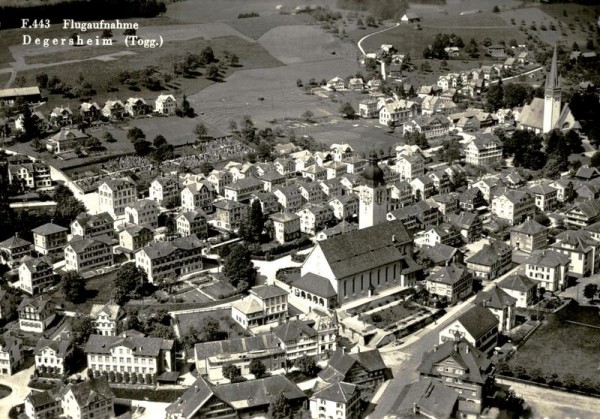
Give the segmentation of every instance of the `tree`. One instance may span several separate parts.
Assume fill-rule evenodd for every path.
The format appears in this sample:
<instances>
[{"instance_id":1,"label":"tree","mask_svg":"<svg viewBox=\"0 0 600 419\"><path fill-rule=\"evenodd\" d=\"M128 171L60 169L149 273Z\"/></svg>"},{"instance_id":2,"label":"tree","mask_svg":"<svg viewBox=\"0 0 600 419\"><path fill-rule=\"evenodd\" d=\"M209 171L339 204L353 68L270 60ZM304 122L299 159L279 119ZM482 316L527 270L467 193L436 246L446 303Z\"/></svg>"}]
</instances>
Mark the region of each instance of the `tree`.
<instances>
[{"instance_id":1,"label":"tree","mask_svg":"<svg viewBox=\"0 0 600 419\"><path fill-rule=\"evenodd\" d=\"M216 80L220 78L219 68L214 64L212 64L208 66L206 71L207 77L208 78L214 80Z\"/></svg>"},{"instance_id":2,"label":"tree","mask_svg":"<svg viewBox=\"0 0 600 419\"><path fill-rule=\"evenodd\" d=\"M356 115L356 112L353 106L348 102L345 102L340 108L340 113L344 119L355 119Z\"/></svg>"},{"instance_id":3,"label":"tree","mask_svg":"<svg viewBox=\"0 0 600 419\"><path fill-rule=\"evenodd\" d=\"M314 121L314 114L312 111L308 110L302 114L302 118L308 123L313 123Z\"/></svg>"},{"instance_id":4,"label":"tree","mask_svg":"<svg viewBox=\"0 0 600 419\"><path fill-rule=\"evenodd\" d=\"M282 391L276 396L278 397L273 398L269 406L268 413L268 417L271 419L284 419L289 418L290 413L289 410L289 406L286 398Z\"/></svg>"},{"instance_id":5,"label":"tree","mask_svg":"<svg viewBox=\"0 0 600 419\"><path fill-rule=\"evenodd\" d=\"M199 169L203 175L207 176L214 170L214 166L211 163L207 162L202 162L199 167Z\"/></svg>"},{"instance_id":6,"label":"tree","mask_svg":"<svg viewBox=\"0 0 600 419\"><path fill-rule=\"evenodd\" d=\"M550 158L546 163L543 169L543 176L550 179L555 179L559 178L562 171L562 165L561 161L555 158Z\"/></svg>"},{"instance_id":7,"label":"tree","mask_svg":"<svg viewBox=\"0 0 600 419\"><path fill-rule=\"evenodd\" d=\"M464 52L472 58L477 58L479 55L479 51L477 43L472 37L471 39L464 49Z\"/></svg>"},{"instance_id":8,"label":"tree","mask_svg":"<svg viewBox=\"0 0 600 419\"><path fill-rule=\"evenodd\" d=\"M61 277L61 289L63 293L66 300L72 303L78 304L85 301L86 296L85 279L75 271L69 271Z\"/></svg>"},{"instance_id":9,"label":"tree","mask_svg":"<svg viewBox=\"0 0 600 419\"><path fill-rule=\"evenodd\" d=\"M438 158L443 161L451 163L461 158L462 146L458 137L453 137L449 140L444 142L441 147L438 151Z\"/></svg>"},{"instance_id":10,"label":"tree","mask_svg":"<svg viewBox=\"0 0 600 419\"><path fill-rule=\"evenodd\" d=\"M593 283L588 283L584 288L583 293L584 297L591 301L592 300L593 300L598 293L598 285Z\"/></svg>"},{"instance_id":11,"label":"tree","mask_svg":"<svg viewBox=\"0 0 600 419\"><path fill-rule=\"evenodd\" d=\"M168 143L164 136L160 135L158 135L154 138L153 142L153 146L157 148L162 146Z\"/></svg>"},{"instance_id":12,"label":"tree","mask_svg":"<svg viewBox=\"0 0 600 419\"><path fill-rule=\"evenodd\" d=\"M83 316L77 316L71 320L71 331L74 345L82 345L86 343L91 333L93 332L94 328L93 322L90 316L85 315Z\"/></svg>"},{"instance_id":13,"label":"tree","mask_svg":"<svg viewBox=\"0 0 600 419\"><path fill-rule=\"evenodd\" d=\"M317 371L316 363L314 358L307 355L305 355L295 360L295 365L305 376L312 377L316 375Z\"/></svg>"},{"instance_id":14,"label":"tree","mask_svg":"<svg viewBox=\"0 0 600 419\"><path fill-rule=\"evenodd\" d=\"M232 381L236 378L241 376L241 372L240 368L232 364L228 364L228 365L223 366L222 371L223 376L231 381Z\"/></svg>"},{"instance_id":15,"label":"tree","mask_svg":"<svg viewBox=\"0 0 600 419\"><path fill-rule=\"evenodd\" d=\"M206 46L208 47L203 48L200 53L199 56L199 61L201 65L207 65L212 63L215 62L215 55L213 50L210 46Z\"/></svg>"},{"instance_id":16,"label":"tree","mask_svg":"<svg viewBox=\"0 0 600 419\"><path fill-rule=\"evenodd\" d=\"M256 276L256 270L251 260L251 255L248 247L244 244L236 244L231 250L231 251L224 261L223 268L223 273L228 279L231 284L235 287L242 285L251 286L254 284Z\"/></svg>"},{"instance_id":17,"label":"tree","mask_svg":"<svg viewBox=\"0 0 600 419\"><path fill-rule=\"evenodd\" d=\"M495 5L493 8L493 13L500 13L500 9L498 5Z\"/></svg>"},{"instance_id":18,"label":"tree","mask_svg":"<svg viewBox=\"0 0 600 419\"><path fill-rule=\"evenodd\" d=\"M257 359L254 359L250 362L249 367L249 372L254 375L257 379L262 377L266 372L266 366L261 361Z\"/></svg>"},{"instance_id":19,"label":"tree","mask_svg":"<svg viewBox=\"0 0 600 419\"><path fill-rule=\"evenodd\" d=\"M208 131L205 125L201 123L198 123L194 129L194 133L198 139L198 140L202 141L207 137L208 133Z\"/></svg>"},{"instance_id":20,"label":"tree","mask_svg":"<svg viewBox=\"0 0 600 419\"><path fill-rule=\"evenodd\" d=\"M504 104L507 108L511 108L523 106L525 103L529 103L533 98L533 89L530 84L524 83L510 83L504 86Z\"/></svg>"},{"instance_id":21,"label":"tree","mask_svg":"<svg viewBox=\"0 0 600 419\"><path fill-rule=\"evenodd\" d=\"M103 138L105 142L109 143L113 143L117 141L110 132L106 132Z\"/></svg>"},{"instance_id":22,"label":"tree","mask_svg":"<svg viewBox=\"0 0 600 419\"><path fill-rule=\"evenodd\" d=\"M130 142L134 143L138 140L142 140L146 138L145 134L140 128L136 127L132 127L132 128L128 130L127 137Z\"/></svg>"},{"instance_id":23,"label":"tree","mask_svg":"<svg viewBox=\"0 0 600 419\"><path fill-rule=\"evenodd\" d=\"M240 236L245 240L252 242L259 242L264 228L264 217L261 204L259 200L254 200L251 205L249 213L244 227L242 232L240 232Z\"/></svg>"},{"instance_id":24,"label":"tree","mask_svg":"<svg viewBox=\"0 0 600 419\"><path fill-rule=\"evenodd\" d=\"M486 110L490 112L495 112L499 109L503 107L504 103L504 89L502 83L497 83L490 86L487 92L486 97Z\"/></svg>"},{"instance_id":25,"label":"tree","mask_svg":"<svg viewBox=\"0 0 600 419\"><path fill-rule=\"evenodd\" d=\"M129 299L138 297L141 290L147 282L147 277L145 272L131 263L129 263L121 266L113 282L113 297L116 303L121 305L129 300Z\"/></svg>"},{"instance_id":26,"label":"tree","mask_svg":"<svg viewBox=\"0 0 600 419\"><path fill-rule=\"evenodd\" d=\"M423 72L431 72L432 70L430 63L427 61L425 61L421 63L420 67L420 71Z\"/></svg>"},{"instance_id":27,"label":"tree","mask_svg":"<svg viewBox=\"0 0 600 419\"><path fill-rule=\"evenodd\" d=\"M254 142L256 135L256 128L252 120L249 115L243 115L241 123L241 128L240 133L243 139L248 142Z\"/></svg>"},{"instance_id":28,"label":"tree","mask_svg":"<svg viewBox=\"0 0 600 419\"><path fill-rule=\"evenodd\" d=\"M239 58L236 54L232 54L229 58L229 65L233 67L239 66Z\"/></svg>"},{"instance_id":29,"label":"tree","mask_svg":"<svg viewBox=\"0 0 600 419\"><path fill-rule=\"evenodd\" d=\"M36 75L36 84L41 88L45 89L48 85L49 78L47 74L45 73L41 73Z\"/></svg>"},{"instance_id":30,"label":"tree","mask_svg":"<svg viewBox=\"0 0 600 419\"><path fill-rule=\"evenodd\" d=\"M600 168L600 151L597 151L592 155L590 163L592 167Z\"/></svg>"},{"instance_id":31,"label":"tree","mask_svg":"<svg viewBox=\"0 0 600 419\"><path fill-rule=\"evenodd\" d=\"M133 144L136 155L141 156L147 156L152 150L151 143L148 141L140 139L140 140L135 141Z\"/></svg>"},{"instance_id":32,"label":"tree","mask_svg":"<svg viewBox=\"0 0 600 419\"><path fill-rule=\"evenodd\" d=\"M63 185L59 185L55 188L54 195L54 199L56 203L54 214L54 218L55 222L61 225L69 225L81 213L86 211L85 205L75 197L69 188Z\"/></svg>"},{"instance_id":33,"label":"tree","mask_svg":"<svg viewBox=\"0 0 600 419\"><path fill-rule=\"evenodd\" d=\"M22 87L26 85L27 83L27 82L26 78L22 75L15 78L14 83L17 87Z\"/></svg>"}]
</instances>

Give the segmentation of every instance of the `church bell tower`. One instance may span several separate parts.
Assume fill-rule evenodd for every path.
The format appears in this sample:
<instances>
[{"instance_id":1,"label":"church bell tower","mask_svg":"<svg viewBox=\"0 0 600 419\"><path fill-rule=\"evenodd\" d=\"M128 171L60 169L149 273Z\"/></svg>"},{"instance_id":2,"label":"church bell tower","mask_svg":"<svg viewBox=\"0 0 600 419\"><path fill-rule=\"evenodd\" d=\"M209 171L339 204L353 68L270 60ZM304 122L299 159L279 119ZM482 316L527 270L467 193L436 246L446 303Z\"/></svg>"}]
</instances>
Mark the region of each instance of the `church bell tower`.
<instances>
[{"instance_id":1,"label":"church bell tower","mask_svg":"<svg viewBox=\"0 0 600 419\"><path fill-rule=\"evenodd\" d=\"M542 133L547 133L556 127L556 124L560 116L561 110L561 92L558 69L557 58L557 47L555 43L554 53L552 59L550 72L546 78L544 102L543 128Z\"/></svg>"},{"instance_id":2,"label":"church bell tower","mask_svg":"<svg viewBox=\"0 0 600 419\"><path fill-rule=\"evenodd\" d=\"M371 152L369 159L369 163L362 173L365 182L360 186L359 217L359 229L370 227L385 222L388 210L389 196L385 183L383 170L377 165L377 153Z\"/></svg>"}]
</instances>

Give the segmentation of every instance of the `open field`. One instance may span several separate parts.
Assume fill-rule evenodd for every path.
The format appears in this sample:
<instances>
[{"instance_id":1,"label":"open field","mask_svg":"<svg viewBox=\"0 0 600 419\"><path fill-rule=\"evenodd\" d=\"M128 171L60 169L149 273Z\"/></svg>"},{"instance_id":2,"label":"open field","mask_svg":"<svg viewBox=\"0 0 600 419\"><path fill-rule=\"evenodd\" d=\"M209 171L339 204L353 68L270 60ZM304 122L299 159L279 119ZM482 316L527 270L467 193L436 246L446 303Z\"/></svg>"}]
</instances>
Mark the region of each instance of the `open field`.
<instances>
[{"instance_id":1,"label":"open field","mask_svg":"<svg viewBox=\"0 0 600 419\"><path fill-rule=\"evenodd\" d=\"M184 314L177 315L176 319L179 329L180 335L184 337L192 326L198 330L202 330L202 326L208 318L212 318L218 321L221 330L228 331L230 338L241 336L246 336L246 332L235 322L231 318L230 313L230 309L216 309L212 311Z\"/></svg>"},{"instance_id":2,"label":"open field","mask_svg":"<svg viewBox=\"0 0 600 419\"><path fill-rule=\"evenodd\" d=\"M600 345L600 329L569 323L564 320L570 320L598 327L598 307L580 307L573 303L555 315L549 316L545 324L540 327L515 354L508 363L513 369L517 366L523 367L527 373L531 374L535 371L541 372L542 376L546 377L554 373L561 377L567 374L573 374L577 383L583 379L589 379L597 383L600 379L599 362L597 354L597 350Z\"/></svg>"},{"instance_id":3,"label":"open field","mask_svg":"<svg viewBox=\"0 0 600 419\"><path fill-rule=\"evenodd\" d=\"M112 272L94 277L86 281L86 290L87 298L85 302L80 304L74 304L65 300L63 293L59 289L51 293L50 295L54 300L63 304L66 310L72 310L81 313L89 313L94 303L103 304L110 300L112 297L112 284L117 272L118 271L112 271Z\"/></svg>"},{"instance_id":4,"label":"open field","mask_svg":"<svg viewBox=\"0 0 600 419\"><path fill-rule=\"evenodd\" d=\"M415 304L410 302L404 302L369 315L366 320L379 328L384 328L393 323L404 319L415 314L419 307Z\"/></svg>"},{"instance_id":5,"label":"open field","mask_svg":"<svg viewBox=\"0 0 600 419\"><path fill-rule=\"evenodd\" d=\"M316 23L308 14L290 15L274 14L250 18L245 18L232 20L226 23L239 32L253 39L258 39L263 35L272 29L280 26L303 25L308 25Z\"/></svg>"},{"instance_id":6,"label":"open field","mask_svg":"<svg viewBox=\"0 0 600 419\"><path fill-rule=\"evenodd\" d=\"M227 297L233 295L236 291L234 287L223 281L219 280L207 286L202 288L202 291L216 299L226 298Z\"/></svg>"},{"instance_id":7,"label":"open field","mask_svg":"<svg viewBox=\"0 0 600 419\"><path fill-rule=\"evenodd\" d=\"M525 41L525 36L515 27L506 24L499 16L489 13L482 13L477 15L455 16L437 16L430 18L426 18L421 22L422 30L415 29L415 24L402 24L398 27L366 39L363 45L366 51L374 51L383 44L391 44L396 46L402 54L409 53L413 60L422 58L424 49L433 42L435 35L439 33L455 34L463 39L465 45L472 37L480 44L487 36L495 43L502 41L508 43L511 39L515 39L519 42Z\"/></svg>"}]
</instances>

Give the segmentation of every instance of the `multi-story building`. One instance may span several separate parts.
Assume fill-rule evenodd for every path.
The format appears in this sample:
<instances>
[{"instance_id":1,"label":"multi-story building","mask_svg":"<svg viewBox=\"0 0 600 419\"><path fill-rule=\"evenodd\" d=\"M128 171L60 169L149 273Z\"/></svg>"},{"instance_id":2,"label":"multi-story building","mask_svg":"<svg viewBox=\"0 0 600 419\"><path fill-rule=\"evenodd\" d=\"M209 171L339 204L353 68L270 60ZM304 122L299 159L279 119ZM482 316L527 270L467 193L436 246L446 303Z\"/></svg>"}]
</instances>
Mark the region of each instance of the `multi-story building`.
<instances>
[{"instance_id":1,"label":"multi-story building","mask_svg":"<svg viewBox=\"0 0 600 419\"><path fill-rule=\"evenodd\" d=\"M538 297L537 293L538 287L538 282L535 281L522 274L514 274L505 278L498 283L498 287L505 291L509 295L516 299L516 308L526 308L533 305L537 301Z\"/></svg>"},{"instance_id":2,"label":"multi-story building","mask_svg":"<svg viewBox=\"0 0 600 419\"><path fill-rule=\"evenodd\" d=\"M552 186L539 184L531 187L530 186L529 191L535 196L535 205L542 211L551 211L555 209L558 204L558 190Z\"/></svg>"},{"instance_id":3,"label":"multi-story building","mask_svg":"<svg viewBox=\"0 0 600 419\"><path fill-rule=\"evenodd\" d=\"M320 230L326 227L327 223L335 219L332 208L325 204L313 204L307 203L298 211L296 213L300 218L300 231L306 234L315 235Z\"/></svg>"},{"instance_id":4,"label":"multi-story building","mask_svg":"<svg viewBox=\"0 0 600 419\"><path fill-rule=\"evenodd\" d=\"M41 162L31 162L28 158L27 161L9 161L8 168L8 179L10 185L17 185L25 189L42 189L52 187L52 180L49 166Z\"/></svg>"},{"instance_id":5,"label":"multi-story building","mask_svg":"<svg viewBox=\"0 0 600 419\"><path fill-rule=\"evenodd\" d=\"M433 180L427 176L423 175L415 178L410 181L411 186L414 200L417 201L425 200L431 196L435 194L435 189Z\"/></svg>"},{"instance_id":6,"label":"multi-story building","mask_svg":"<svg viewBox=\"0 0 600 419\"><path fill-rule=\"evenodd\" d=\"M512 263L512 248L500 240L490 239L488 244L484 244L480 250L472 256L466 260L467 268L472 271L475 277L489 280L497 278L511 269Z\"/></svg>"},{"instance_id":7,"label":"multi-story building","mask_svg":"<svg viewBox=\"0 0 600 419\"><path fill-rule=\"evenodd\" d=\"M531 256L525 260L525 273L528 278L538 282L539 287L551 292L557 292L565 289L567 285L567 277L569 272L569 268L571 260L570 256L553 250L535 251Z\"/></svg>"},{"instance_id":8,"label":"multi-story building","mask_svg":"<svg viewBox=\"0 0 600 419\"><path fill-rule=\"evenodd\" d=\"M182 210L187 212L192 211L197 211L199 210L212 212L213 208L214 193L210 182L206 181L190 184L183 188L181 192L181 204Z\"/></svg>"},{"instance_id":9,"label":"multi-story building","mask_svg":"<svg viewBox=\"0 0 600 419\"><path fill-rule=\"evenodd\" d=\"M234 182L232 174L227 171L221 170L213 170L206 179L211 184L212 184L214 189L216 193L222 196L224 195L224 188Z\"/></svg>"},{"instance_id":10,"label":"multi-story building","mask_svg":"<svg viewBox=\"0 0 600 419\"><path fill-rule=\"evenodd\" d=\"M377 118L379 114L378 100L373 98L368 98L360 101L359 104L358 109L360 117L365 118Z\"/></svg>"},{"instance_id":11,"label":"multi-story building","mask_svg":"<svg viewBox=\"0 0 600 419\"><path fill-rule=\"evenodd\" d=\"M24 404L24 411L28 419L48 419L60 416L61 412L61 402L57 395L61 389L59 386L58 388L45 391L32 390L25 399Z\"/></svg>"},{"instance_id":12,"label":"multi-story building","mask_svg":"<svg viewBox=\"0 0 600 419\"><path fill-rule=\"evenodd\" d=\"M18 234L5 240L0 243L0 257L3 263L7 264L9 268L13 268L19 264L24 257L31 255L33 248L32 243L19 237Z\"/></svg>"},{"instance_id":13,"label":"multi-story building","mask_svg":"<svg viewBox=\"0 0 600 419\"><path fill-rule=\"evenodd\" d=\"M450 303L454 303L471 295L473 291L473 275L463 266L453 264L448 266L435 268L427 279L427 290L431 293L447 299Z\"/></svg>"},{"instance_id":14,"label":"multi-story building","mask_svg":"<svg viewBox=\"0 0 600 419\"><path fill-rule=\"evenodd\" d=\"M124 111L132 117L138 117L136 116L144 115L151 112L151 108L142 97L132 97L128 98L124 106Z\"/></svg>"},{"instance_id":15,"label":"multi-story building","mask_svg":"<svg viewBox=\"0 0 600 419\"><path fill-rule=\"evenodd\" d=\"M160 176L152 181L149 188L149 198L159 205L163 206L175 202L179 199L181 186L177 176Z\"/></svg>"},{"instance_id":16,"label":"multi-story building","mask_svg":"<svg viewBox=\"0 0 600 419\"><path fill-rule=\"evenodd\" d=\"M34 241L34 250L43 255L47 256L52 260L57 260L63 257L63 249L67 242L68 229L52 223L48 223L32 230Z\"/></svg>"},{"instance_id":17,"label":"multi-story building","mask_svg":"<svg viewBox=\"0 0 600 419\"><path fill-rule=\"evenodd\" d=\"M125 209L125 218L127 222L137 225L144 225L154 227L158 227L158 209L154 201L147 199L141 199L143 200L138 200L128 205Z\"/></svg>"},{"instance_id":18,"label":"multi-story building","mask_svg":"<svg viewBox=\"0 0 600 419\"><path fill-rule=\"evenodd\" d=\"M150 283L157 283L161 280L170 276L177 276L190 273L199 270L203 269L202 250L204 246L203 242L195 236L191 235L166 242L159 242L148 245L139 250L135 255L135 263L137 267L145 271Z\"/></svg>"},{"instance_id":19,"label":"multi-story building","mask_svg":"<svg viewBox=\"0 0 600 419\"><path fill-rule=\"evenodd\" d=\"M279 213L270 214L270 219L273 223L275 238L276 241L281 244L297 239L301 236L300 223L300 217L294 213L286 212Z\"/></svg>"},{"instance_id":20,"label":"multi-story building","mask_svg":"<svg viewBox=\"0 0 600 419\"><path fill-rule=\"evenodd\" d=\"M85 213L79 214L70 226L72 236L90 237L106 235L110 237L114 236L114 218L107 212L103 212L98 214L92 215Z\"/></svg>"},{"instance_id":21,"label":"multi-story building","mask_svg":"<svg viewBox=\"0 0 600 419\"><path fill-rule=\"evenodd\" d=\"M302 205L302 196L299 189L293 186L283 186L275 189L273 193L276 195L278 201L281 208L289 212L296 212Z\"/></svg>"},{"instance_id":22,"label":"multi-story building","mask_svg":"<svg viewBox=\"0 0 600 419\"><path fill-rule=\"evenodd\" d=\"M317 204L323 202L324 198L324 195L319 183L321 182L298 182L297 185L301 195L303 203Z\"/></svg>"},{"instance_id":23,"label":"multi-story building","mask_svg":"<svg viewBox=\"0 0 600 419\"><path fill-rule=\"evenodd\" d=\"M424 160L421 156L417 154L411 155L401 155L397 158L395 166L395 170L400 176L400 180L410 181L416 178L425 174L425 164Z\"/></svg>"},{"instance_id":24,"label":"multi-story building","mask_svg":"<svg viewBox=\"0 0 600 419\"><path fill-rule=\"evenodd\" d=\"M152 337L132 336L106 336L91 334L84 349L87 359L87 366L94 376L99 376L104 371L118 373L159 375L165 372L174 370L174 356L175 344L173 340Z\"/></svg>"},{"instance_id":25,"label":"multi-story building","mask_svg":"<svg viewBox=\"0 0 600 419\"><path fill-rule=\"evenodd\" d=\"M259 179L263 184L264 190L271 193L276 186L285 184L287 177L273 170L265 173Z\"/></svg>"},{"instance_id":26,"label":"multi-story building","mask_svg":"<svg viewBox=\"0 0 600 419\"><path fill-rule=\"evenodd\" d=\"M359 211L360 200L359 196L355 193L351 193L331 198L327 203L333 211L333 215L336 219L340 220L344 220L356 217Z\"/></svg>"},{"instance_id":27,"label":"multi-story building","mask_svg":"<svg viewBox=\"0 0 600 419\"><path fill-rule=\"evenodd\" d=\"M73 346L70 340L53 340L42 338L37 343L33 353L34 355L36 372L42 376L49 375L56 375L62 377L68 375L70 366L68 358L73 354Z\"/></svg>"},{"instance_id":28,"label":"multi-story building","mask_svg":"<svg viewBox=\"0 0 600 419\"><path fill-rule=\"evenodd\" d=\"M53 265L50 259L46 257L35 258L29 257L25 257L22 261L18 269L19 280L18 284L18 288L30 295L34 296L44 291L45 289L53 284L55 277L53 269Z\"/></svg>"},{"instance_id":29,"label":"multi-story building","mask_svg":"<svg viewBox=\"0 0 600 419\"><path fill-rule=\"evenodd\" d=\"M500 139L496 136L492 134L478 134L478 136L468 144L465 150L465 159L467 163L477 166L488 167L502 162L502 145Z\"/></svg>"},{"instance_id":30,"label":"multi-story building","mask_svg":"<svg viewBox=\"0 0 600 419\"><path fill-rule=\"evenodd\" d=\"M600 266L600 257L599 253L600 247L600 242L594 239L591 233L585 230L568 230L561 233L556 236L556 242L549 247L556 252L561 253L570 257L569 272L569 276L579 277L583 277L596 274Z\"/></svg>"},{"instance_id":31,"label":"multi-story building","mask_svg":"<svg viewBox=\"0 0 600 419\"><path fill-rule=\"evenodd\" d=\"M177 103L173 95L169 94L160 94L155 101L155 107L154 112L165 115L171 115L175 114L175 111L177 107Z\"/></svg>"},{"instance_id":32,"label":"multi-story building","mask_svg":"<svg viewBox=\"0 0 600 419\"><path fill-rule=\"evenodd\" d=\"M546 248L548 244L548 229L535 221L530 219L521 224L512 228L511 230L510 237L511 246L528 253Z\"/></svg>"},{"instance_id":33,"label":"multi-story building","mask_svg":"<svg viewBox=\"0 0 600 419\"><path fill-rule=\"evenodd\" d=\"M327 317L323 317L320 321L291 319L281 323L272 330L273 335L279 340L279 346L285 350L286 354L286 359L293 360L307 356L311 357L317 360L326 359L337 349L337 326L334 321Z\"/></svg>"},{"instance_id":34,"label":"multi-story building","mask_svg":"<svg viewBox=\"0 0 600 419\"><path fill-rule=\"evenodd\" d=\"M10 376L16 373L20 367L23 356L23 343L21 339L8 335L2 335L0 338L0 375L5 376Z\"/></svg>"},{"instance_id":35,"label":"multi-story building","mask_svg":"<svg viewBox=\"0 0 600 419\"><path fill-rule=\"evenodd\" d=\"M280 174L288 177L292 177L295 173L295 164L294 160L288 157L280 157L275 160L274 163L275 170Z\"/></svg>"},{"instance_id":36,"label":"multi-story building","mask_svg":"<svg viewBox=\"0 0 600 419\"><path fill-rule=\"evenodd\" d=\"M566 217L565 223L576 228L584 228L591 225L600 220L600 199L592 200L593 201L577 202L565 211Z\"/></svg>"},{"instance_id":37,"label":"multi-story building","mask_svg":"<svg viewBox=\"0 0 600 419\"><path fill-rule=\"evenodd\" d=\"M74 150L75 148L83 146L85 141L89 137L85 134L77 129L63 129L46 140L46 148L53 153L58 154Z\"/></svg>"},{"instance_id":38,"label":"multi-story building","mask_svg":"<svg viewBox=\"0 0 600 419\"><path fill-rule=\"evenodd\" d=\"M25 297L17 308L19 317L19 327L22 331L38 333L43 333L56 317L55 303L46 296L42 295L33 298Z\"/></svg>"},{"instance_id":39,"label":"multi-story building","mask_svg":"<svg viewBox=\"0 0 600 419\"><path fill-rule=\"evenodd\" d=\"M327 365L317 376L327 383L344 382L356 385L359 391L362 400L369 401L377 390L386 380L391 378L389 370L384 363L379 350L375 349L367 351L361 351L354 353L346 353L343 348L338 348L332 355Z\"/></svg>"},{"instance_id":40,"label":"multi-story building","mask_svg":"<svg viewBox=\"0 0 600 419\"><path fill-rule=\"evenodd\" d=\"M509 223L511 225L519 224L529 218L533 218L535 211L535 202L532 194L524 191L514 190L507 190L492 199L491 211L494 216Z\"/></svg>"},{"instance_id":41,"label":"multi-story building","mask_svg":"<svg viewBox=\"0 0 600 419\"><path fill-rule=\"evenodd\" d=\"M461 315L439 332L439 343L442 344L449 341L453 343L457 336L465 340L470 344L482 352L491 353L497 345L498 337L499 322L495 315L488 309L480 305L476 305Z\"/></svg>"},{"instance_id":42,"label":"multi-story building","mask_svg":"<svg viewBox=\"0 0 600 419\"><path fill-rule=\"evenodd\" d=\"M86 237L82 238L75 238L68 243L64 248L65 270L71 270L79 272L112 265L114 262L112 244L112 240L106 236L98 236L91 238Z\"/></svg>"},{"instance_id":43,"label":"multi-story building","mask_svg":"<svg viewBox=\"0 0 600 419\"><path fill-rule=\"evenodd\" d=\"M462 413L461 417L478 417L482 410L485 397L491 393L493 387L495 368L485 353L481 351L467 339L461 338L460 331L456 335L424 354L423 359L417 370L421 377L435 380L456 391L459 399L459 409Z\"/></svg>"},{"instance_id":44,"label":"multi-story building","mask_svg":"<svg viewBox=\"0 0 600 419\"><path fill-rule=\"evenodd\" d=\"M262 181L253 177L248 177L246 178L238 179L238 180L229 185L224 187L224 196L226 199L238 202L247 202L252 194L259 192L264 190L264 185Z\"/></svg>"},{"instance_id":45,"label":"multi-story building","mask_svg":"<svg viewBox=\"0 0 600 419\"><path fill-rule=\"evenodd\" d=\"M360 405L360 393L357 386L353 384L342 382L334 382L321 389L314 392L310 399L310 406L311 418L323 418L327 417L343 419L349 419L359 417L361 412Z\"/></svg>"},{"instance_id":46,"label":"multi-story building","mask_svg":"<svg viewBox=\"0 0 600 419\"><path fill-rule=\"evenodd\" d=\"M279 204L276 196L271 192L258 192L250 196L249 205L251 205L256 201L260 202L261 209L264 216L267 216L271 214L279 211Z\"/></svg>"},{"instance_id":47,"label":"multi-story building","mask_svg":"<svg viewBox=\"0 0 600 419\"><path fill-rule=\"evenodd\" d=\"M196 370L201 376L206 377L213 383L224 380L223 368L229 365L233 365L239 368L242 376L246 377L250 375L250 364L254 361L260 361L265 366L267 373L286 368L286 357L285 350L279 347L280 341L271 333L262 335L199 343L194 346L194 353Z\"/></svg>"},{"instance_id":48,"label":"multi-story building","mask_svg":"<svg viewBox=\"0 0 600 419\"><path fill-rule=\"evenodd\" d=\"M190 235L197 235L198 237L205 238L208 236L208 227L205 213L202 211L188 211L182 213L176 217L176 226L177 232L182 238Z\"/></svg>"},{"instance_id":49,"label":"multi-story building","mask_svg":"<svg viewBox=\"0 0 600 419\"><path fill-rule=\"evenodd\" d=\"M460 232L464 240L468 243L474 242L480 238L482 233L482 222L479 216L475 214L465 211L460 212L462 213L448 215L448 222L455 226Z\"/></svg>"},{"instance_id":50,"label":"multi-story building","mask_svg":"<svg viewBox=\"0 0 600 419\"><path fill-rule=\"evenodd\" d=\"M248 212L248 205L228 200L216 201L214 205L216 212L216 227L229 231L237 231L246 219Z\"/></svg>"},{"instance_id":51,"label":"multi-story building","mask_svg":"<svg viewBox=\"0 0 600 419\"><path fill-rule=\"evenodd\" d=\"M423 117L411 120L403 125L404 133L411 132L418 132L424 135L428 139L438 138L446 135L449 133L450 125L450 120L446 117L442 115L436 115L428 117Z\"/></svg>"},{"instance_id":52,"label":"multi-story building","mask_svg":"<svg viewBox=\"0 0 600 419\"><path fill-rule=\"evenodd\" d=\"M516 299L514 298L496 284L493 287L485 291L481 291L476 295L475 303L491 311L498 320L498 331L501 333L509 332L515 325L516 317Z\"/></svg>"},{"instance_id":53,"label":"multi-story building","mask_svg":"<svg viewBox=\"0 0 600 419\"><path fill-rule=\"evenodd\" d=\"M122 216L125 212L125 208L137 201L137 189L135 184L131 178L116 178L114 179L108 179L102 182L98 188L100 210L109 213L115 217Z\"/></svg>"},{"instance_id":54,"label":"multi-story building","mask_svg":"<svg viewBox=\"0 0 600 419\"><path fill-rule=\"evenodd\" d=\"M273 285L264 285L251 288L248 296L232 303L231 317L245 329L269 323L278 322L287 315L288 309L287 299L289 292Z\"/></svg>"},{"instance_id":55,"label":"multi-story building","mask_svg":"<svg viewBox=\"0 0 600 419\"><path fill-rule=\"evenodd\" d=\"M129 255L134 253L148 244L154 241L154 232L152 229L145 226L133 225L129 225L119 232L119 247L117 250Z\"/></svg>"},{"instance_id":56,"label":"multi-story building","mask_svg":"<svg viewBox=\"0 0 600 419\"><path fill-rule=\"evenodd\" d=\"M118 322L124 315L124 313L120 306L111 300L105 304L93 304L90 314L94 328L94 333L99 335L110 336L117 336Z\"/></svg>"},{"instance_id":57,"label":"multi-story building","mask_svg":"<svg viewBox=\"0 0 600 419\"><path fill-rule=\"evenodd\" d=\"M112 119L121 119L126 115L125 106L121 100L108 100L105 104L101 111L104 117Z\"/></svg>"}]
</instances>

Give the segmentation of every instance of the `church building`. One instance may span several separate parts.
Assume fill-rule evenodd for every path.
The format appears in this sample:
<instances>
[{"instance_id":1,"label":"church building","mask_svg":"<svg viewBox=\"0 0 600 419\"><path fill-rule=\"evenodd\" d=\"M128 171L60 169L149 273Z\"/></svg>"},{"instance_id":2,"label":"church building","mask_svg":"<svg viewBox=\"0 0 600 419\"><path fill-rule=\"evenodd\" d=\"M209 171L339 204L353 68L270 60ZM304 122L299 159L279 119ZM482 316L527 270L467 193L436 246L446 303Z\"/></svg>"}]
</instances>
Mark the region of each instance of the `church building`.
<instances>
[{"instance_id":1,"label":"church building","mask_svg":"<svg viewBox=\"0 0 600 419\"><path fill-rule=\"evenodd\" d=\"M368 228L386 221L386 215L388 211L389 198L389 194L385 184L384 173L377 163L377 154L373 150L369 157L369 162L361 174L364 179L360 187L359 198L359 229Z\"/></svg>"},{"instance_id":2,"label":"church building","mask_svg":"<svg viewBox=\"0 0 600 419\"><path fill-rule=\"evenodd\" d=\"M561 103L561 89L558 68L558 57L556 45L552 59L550 72L546 79L544 98L534 98L530 104L524 106L518 121L518 128L523 129L532 130L539 134L545 134L554 129L567 130L581 128L580 124L575 119L568 105Z\"/></svg>"}]
</instances>

